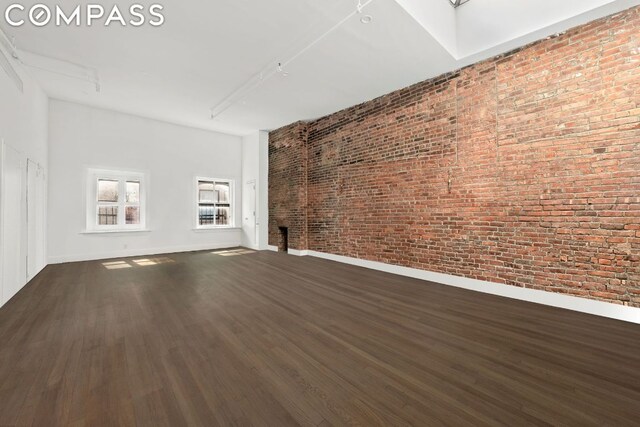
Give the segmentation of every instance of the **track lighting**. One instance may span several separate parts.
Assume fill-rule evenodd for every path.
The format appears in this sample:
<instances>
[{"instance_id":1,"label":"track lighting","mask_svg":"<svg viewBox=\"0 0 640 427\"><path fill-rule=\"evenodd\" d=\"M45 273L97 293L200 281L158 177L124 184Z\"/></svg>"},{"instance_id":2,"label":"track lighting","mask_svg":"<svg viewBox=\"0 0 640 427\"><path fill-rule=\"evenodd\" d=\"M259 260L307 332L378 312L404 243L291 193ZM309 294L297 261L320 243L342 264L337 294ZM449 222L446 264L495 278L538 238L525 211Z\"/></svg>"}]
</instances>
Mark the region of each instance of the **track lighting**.
<instances>
[{"instance_id":1,"label":"track lighting","mask_svg":"<svg viewBox=\"0 0 640 427\"><path fill-rule=\"evenodd\" d=\"M455 8L456 8L469 1L470 0L449 0L450 4Z\"/></svg>"},{"instance_id":2,"label":"track lighting","mask_svg":"<svg viewBox=\"0 0 640 427\"><path fill-rule=\"evenodd\" d=\"M365 15L360 18L360 22L364 24L368 24L372 22L374 18L370 15ZM364 7L371 1L367 1L364 5L361 0L359 0L358 2L357 9L357 13L362 15Z\"/></svg>"},{"instance_id":3,"label":"track lighting","mask_svg":"<svg viewBox=\"0 0 640 427\"><path fill-rule=\"evenodd\" d=\"M15 36L12 36L11 39L11 54L14 59L18 60L19 58L17 51L16 41L15 40Z\"/></svg>"},{"instance_id":4,"label":"track lighting","mask_svg":"<svg viewBox=\"0 0 640 427\"><path fill-rule=\"evenodd\" d=\"M270 63L263 69L251 77L240 87L236 89L210 109L211 116L213 120L241 99L247 97L250 92L254 90L275 75L279 74L285 77L290 74L283 69L291 63L348 21L350 23L354 16L360 14L360 22L367 24L373 21L372 15L362 15L365 8L366 8L375 0L358 0L356 10L352 9L350 13L312 40L304 40L307 43L299 46L299 50L295 53L287 57L281 57L282 61L277 63L275 68L274 63Z\"/></svg>"},{"instance_id":5,"label":"track lighting","mask_svg":"<svg viewBox=\"0 0 640 427\"><path fill-rule=\"evenodd\" d=\"M22 79L15 69L12 63L10 62L9 57L5 56L3 49L0 49L0 73L3 69L21 93L24 89L24 88ZM18 60L18 56L15 44L15 39L8 37L0 27L0 44L14 60Z\"/></svg>"},{"instance_id":6,"label":"track lighting","mask_svg":"<svg viewBox=\"0 0 640 427\"><path fill-rule=\"evenodd\" d=\"M289 74L290 73L286 71L285 72L281 63L278 63L277 70L277 72L281 74L283 77L287 77ZM262 81L262 78L261 79Z\"/></svg>"}]
</instances>

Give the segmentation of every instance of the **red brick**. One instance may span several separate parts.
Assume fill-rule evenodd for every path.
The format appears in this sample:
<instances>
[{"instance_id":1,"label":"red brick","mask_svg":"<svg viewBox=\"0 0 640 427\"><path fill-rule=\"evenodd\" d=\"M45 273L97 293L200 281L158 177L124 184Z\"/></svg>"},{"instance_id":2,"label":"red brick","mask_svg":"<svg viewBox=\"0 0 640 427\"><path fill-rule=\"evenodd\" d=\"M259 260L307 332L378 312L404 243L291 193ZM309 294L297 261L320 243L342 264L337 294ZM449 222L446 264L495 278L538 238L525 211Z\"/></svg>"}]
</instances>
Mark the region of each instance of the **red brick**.
<instances>
[{"instance_id":1,"label":"red brick","mask_svg":"<svg viewBox=\"0 0 640 427\"><path fill-rule=\"evenodd\" d=\"M639 6L501 56L414 85L308 123L296 123L270 133L269 152L269 238L272 245L279 244L278 227L289 227L290 246L519 286L562 293L640 307L640 297L637 288L640 281L640 109L640 69L637 65L638 38L628 36L640 26Z\"/></svg>"}]
</instances>

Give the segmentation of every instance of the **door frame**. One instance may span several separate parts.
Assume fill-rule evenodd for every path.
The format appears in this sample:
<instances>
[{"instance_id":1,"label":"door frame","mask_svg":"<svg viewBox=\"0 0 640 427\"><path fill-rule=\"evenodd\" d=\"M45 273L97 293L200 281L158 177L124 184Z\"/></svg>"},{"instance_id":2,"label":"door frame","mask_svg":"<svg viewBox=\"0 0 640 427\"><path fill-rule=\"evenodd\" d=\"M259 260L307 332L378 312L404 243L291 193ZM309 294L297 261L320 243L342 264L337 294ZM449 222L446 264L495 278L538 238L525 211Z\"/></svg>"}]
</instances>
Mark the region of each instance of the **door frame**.
<instances>
[{"instance_id":1,"label":"door frame","mask_svg":"<svg viewBox=\"0 0 640 427\"><path fill-rule=\"evenodd\" d=\"M257 180L252 178L252 180L246 181L244 186L243 191L246 191L247 186L253 185L253 213L252 211L253 219L253 229L254 227L253 236L253 241L251 245L253 249L259 247L259 232L257 218ZM249 198L246 199L249 200ZM244 217L244 211L243 214Z\"/></svg>"},{"instance_id":2,"label":"door frame","mask_svg":"<svg viewBox=\"0 0 640 427\"><path fill-rule=\"evenodd\" d=\"M6 178L5 174L7 154L9 149L19 156L20 162L22 188L20 189L21 195L20 205L23 210L21 219L20 232L19 251L24 253L18 253L18 259L25 264L24 268L18 268L18 274L23 278L19 281L24 283L18 285L18 293L28 282L28 269L26 245L28 224L26 216L27 210L27 194L26 196L28 174L27 169L28 157L24 152L8 144L4 138L0 138L0 243L0 273L5 271L4 257L7 252L6 243L6 235L4 231L6 220L4 213L4 208L6 205L6 192L3 191ZM7 284L4 280L4 274L0 274L0 306L7 302L6 297ZM13 298L15 294L10 297Z\"/></svg>"},{"instance_id":3,"label":"door frame","mask_svg":"<svg viewBox=\"0 0 640 427\"><path fill-rule=\"evenodd\" d=\"M4 160L6 156L5 153L5 143L4 138L0 138L0 272L4 272L4 246L5 238L3 230L4 230L4 214L3 210L5 195L3 190L4 188ZM0 307L4 306L4 278L3 274L0 274Z\"/></svg>"}]
</instances>

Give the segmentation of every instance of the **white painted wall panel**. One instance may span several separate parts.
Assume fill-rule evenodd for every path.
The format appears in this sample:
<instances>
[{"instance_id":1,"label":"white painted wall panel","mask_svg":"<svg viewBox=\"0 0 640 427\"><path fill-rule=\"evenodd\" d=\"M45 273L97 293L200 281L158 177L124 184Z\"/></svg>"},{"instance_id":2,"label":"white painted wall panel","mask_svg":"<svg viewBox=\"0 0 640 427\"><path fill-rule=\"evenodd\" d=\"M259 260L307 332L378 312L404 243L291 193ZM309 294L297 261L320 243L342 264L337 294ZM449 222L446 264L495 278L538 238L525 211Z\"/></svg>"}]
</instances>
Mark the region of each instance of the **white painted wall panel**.
<instances>
[{"instance_id":1,"label":"white painted wall panel","mask_svg":"<svg viewBox=\"0 0 640 427\"><path fill-rule=\"evenodd\" d=\"M179 126L143 118L56 100L50 102L49 213L49 262L62 262L214 248L240 245L242 238L242 215L240 202L236 206L234 220L237 228L230 230L195 231L195 202L194 177L201 176L235 179L235 200L242 201L242 138L228 135ZM147 193L147 232L108 234L85 234L86 169L91 167L129 171L143 171L148 174Z\"/></svg>"},{"instance_id":2,"label":"white painted wall panel","mask_svg":"<svg viewBox=\"0 0 640 427\"><path fill-rule=\"evenodd\" d=\"M27 280L31 280L36 275L46 266L46 254L45 239L41 238L45 235L46 225L46 170L39 164L31 160L27 160L27 184L26 188L27 210Z\"/></svg>"},{"instance_id":3,"label":"white painted wall panel","mask_svg":"<svg viewBox=\"0 0 640 427\"><path fill-rule=\"evenodd\" d=\"M16 73L22 83L21 88L16 85L14 79L7 74L4 68L0 68L0 140L8 147L6 156L0 159L0 181L4 181L0 188L0 294L0 307L12 297L26 284L27 278L27 239L26 184L27 175L26 168L27 159L31 159L46 169L47 165L48 109L48 100L46 95L25 70L5 51L8 66ZM44 252L46 245L46 233L43 225L32 230L31 239ZM3 172L2 164L6 162L7 166ZM47 206L38 206L44 210ZM46 192L46 187L41 190Z\"/></svg>"},{"instance_id":4,"label":"white painted wall panel","mask_svg":"<svg viewBox=\"0 0 640 427\"><path fill-rule=\"evenodd\" d=\"M250 192L245 191L243 199L243 245L249 247L263 250L267 248L268 230L268 132L258 131L244 137L242 141L243 154L242 178L245 188L251 183L255 183L255 196ZM250 214L254 209L256 214L255 221Z\"/></svg>"},{"instance_id":5,"label":"white painted wall panel","mask_svg":"<svg viewBox=\"0 0 640 427\"><path fill-rule=\"evenodd\" d=\"M17 293L26 283L26 242L24 236L26 229L26 204L24 199L26 180L26 160L20 152L4 143L2 149L2 186L0 190L2 197L2 225L1 229L3 250L2 255L2 298L0 305L3 305Z\"/></svg>"}]
</instances>

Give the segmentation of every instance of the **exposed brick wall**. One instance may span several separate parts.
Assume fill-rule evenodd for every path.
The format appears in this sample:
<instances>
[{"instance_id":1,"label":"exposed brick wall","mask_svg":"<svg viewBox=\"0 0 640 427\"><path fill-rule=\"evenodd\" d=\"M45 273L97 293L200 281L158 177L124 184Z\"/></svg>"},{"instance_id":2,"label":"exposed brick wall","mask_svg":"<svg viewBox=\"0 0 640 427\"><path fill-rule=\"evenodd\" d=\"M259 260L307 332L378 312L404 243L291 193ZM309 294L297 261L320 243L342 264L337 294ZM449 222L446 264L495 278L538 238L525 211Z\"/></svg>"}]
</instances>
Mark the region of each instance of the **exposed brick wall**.
<instances>
[{"instance_id":1,"label":"exposed brick wall","mask_svg":"<svg viewBox=\"0 0 640 427\"><path fill-rule=\"evenodd\" d=\"M300 250L307 249L307 190L306 186L307 176L307 127L304 123L298 122L270 133L269 144L269 245L277 246L282 250L283 244L279 227L286 227L288 231L288 247Z\"/></svg>"},{"instance_id":2,"label":"exposed brick wall","mask_svg":"<svg viewBox=\"0 0 640 427\"><path fill-rule=\"evenodd\" d=\"M276 224L295 220L296 228L290 231L302 248L520 286L587 297L640 307L640 8L636 7L608 18L601 19L494 59L406 88L309 123L293 125L270 133L270 236ZM295 196L284 202L289 193Z\"/></svg>"}]
</instances>

